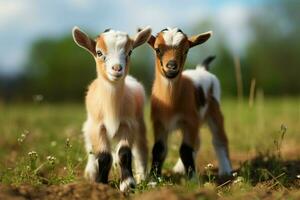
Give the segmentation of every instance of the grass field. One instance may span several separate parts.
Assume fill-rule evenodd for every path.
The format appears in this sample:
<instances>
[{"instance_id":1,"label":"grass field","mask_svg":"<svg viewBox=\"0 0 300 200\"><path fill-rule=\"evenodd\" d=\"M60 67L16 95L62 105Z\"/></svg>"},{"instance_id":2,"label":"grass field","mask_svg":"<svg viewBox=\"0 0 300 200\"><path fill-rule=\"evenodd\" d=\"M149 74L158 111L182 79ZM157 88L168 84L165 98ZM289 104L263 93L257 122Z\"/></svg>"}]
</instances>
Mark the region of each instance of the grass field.
<instances>
[{"instance_id":1,"label":"grass field","mask_svg":"<svg viewBox=\"0 0 300 200\"><path fill-rule=\"evenodd\" d=\"M110 186L86 183L81 176L86 160L81 129L82 124L85 119L85 110L83 104L50 104L43 102L28 104L0 104L0 199L16 198L21 199L109 199L129 198L144 199L220 199L300 199L300 175L300 98L287 98L269 99L258 95L252 107L247 101L239 102L233 99L224 99L222 103L229 140L232 163L236 173L229 179L222 179L216 176L217 164L211 143L211 136L206 125L201 130L201 146L197 161L197 166L199 173L199 179L189 181L182 176L172 174L170 170L178 158L178 152L180 133L175 132L169 142L170 146L168 156L164 166L164 175L155 186L141 183L132 194L126 196L118 192L116 188L118 184L118 170L112 170ZM151 124L149 120L149 107L146 107L146 113L149 147L153 145ZM213 166L212 168L206 167L210 162Z\"/></svg>"}]
</instances>

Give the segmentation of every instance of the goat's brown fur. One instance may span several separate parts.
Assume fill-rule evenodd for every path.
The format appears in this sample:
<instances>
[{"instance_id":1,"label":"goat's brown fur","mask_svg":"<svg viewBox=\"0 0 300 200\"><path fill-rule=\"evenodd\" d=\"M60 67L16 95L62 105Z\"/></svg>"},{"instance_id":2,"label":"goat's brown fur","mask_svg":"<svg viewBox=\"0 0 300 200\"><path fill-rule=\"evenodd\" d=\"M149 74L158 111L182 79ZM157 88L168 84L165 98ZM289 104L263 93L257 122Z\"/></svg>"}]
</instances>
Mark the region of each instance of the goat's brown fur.
<instances>
[{"instance_id":1,"label":"goat's brown fur","mask_svg":"<svg viewBox=\"0 0 300 200\"><path fill-rule=\"evenodd\" d=\"M156 37L152 36L148 42L156 52L155 67L155 79L153 85L151 97L151 117L153 124L155 143L160 142L165 146L160 156L155 155L158 151L155 150L155 145L152 153L153 158L152 167L152 172L155 172L156 160L161 158L162 162L165 158L167 151L167 145L168 133L177 128L181 129L183 136L183 144L190 146L197 153L200 141L199 142L198 128L204 123L206 119L209 119L209 124L212 130L215 149L219 144L226 150L226 158L220 159L229 159L228 150L228 141L225 133L224 126L223 117L221 112L219 103L212 94L212 85L205 91L201 85L196 86L192 79L183 72L184 65L189 48L193 47L206 41L211 36L210 32L188 38L182 31L171 29L166 30L173 33L173 44L176 34L182 34L180 40L176 41L177 45L168 45L164 37L165 31L158 33ZM221 169L221 174L226 174L230 173L231 168L226 165L224 170ZM171 70L167 63L171 61L177 64ZM205 110L203 117L199 112L200 109ZM171 72L171 78L167 74ZM161 169L157 169L159 174ZM175 77L172 75L178 73ZM169 40L170 38L165 38Z\"/></svg>"}]
</instances>

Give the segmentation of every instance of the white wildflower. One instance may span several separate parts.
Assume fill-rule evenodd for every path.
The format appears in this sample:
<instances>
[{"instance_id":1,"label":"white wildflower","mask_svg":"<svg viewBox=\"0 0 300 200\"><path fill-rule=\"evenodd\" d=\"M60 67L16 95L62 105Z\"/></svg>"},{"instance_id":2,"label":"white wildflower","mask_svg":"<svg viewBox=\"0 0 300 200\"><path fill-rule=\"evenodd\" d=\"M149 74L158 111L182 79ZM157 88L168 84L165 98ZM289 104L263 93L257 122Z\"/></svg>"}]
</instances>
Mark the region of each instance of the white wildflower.
<instances>
[{"instance_id":1,"label":"white wildflower","mask_svg":"<svg viewBox=\"0 0 300 200\"><path fill-rule=\"evenodd\" d=\"M29 131L28 130L24 130L24 131L21 135L17 140L19 143L23 143L29 133Z\"/></svg>"},{"instance_id":2,"label":"white wildflower","mask_svg":"<svg viewBox=\"0 0 300 200\"><path fill-rule=\"evenodd\" d=\"M31 152L28 152L28 157L29 155L30 159L35 160L39 157L38 156L37 152L33 151L29 151Z\"/></svg>"},{"instance_id":3,"label":"white wildflower","mask_svg":"<svg viewBox=\"0 0 300 200\"><path fill-rule=\"evenodd\" d=\"M238 175L237 179L236 179L232 182L235 184L242 183L244 181L243 177L239 176Z\"/></svg>"},{"instance_id":4,"label":"white wildflower","mask_svg":"<svg viewBox=\"0 0 300 200\"><path fill-rule=\"evenodd\" d=\"M66 148L72 148L72 146L70 142L70 139L68 137L66 140Z\"/></svg>"},{"instance_id":5,"label":"white wildflower","mask_svg":"<svg viewBox=\"0 0 300 200\"><path fill-rule=\"evenodd\" d=\"M210 170L214 167L213 164L209 163L208 163L206 167L205 165L205 170Z\"/></svg>"},{"instance_id":6,"label":"white wildflower","mask_svg":"<svg viewBox=\"0 0 300 200\"><path fill-rule=\"evenodd\" d=\"M53 156L47 156L47 158L48 162L52 165L54 165L54 164L56 160L57 159Z\"/></svg>"},{"instance_id":7,"label":"white wildflower","mask_svg":"<svg viewBox=\"0 0 300 200\"><path fill-rule=\"evenodd\" d=\"M157 184L157 182L152 181L147 184L147 185L151 187L155 187Z\"/></svg>"}]
</instances>

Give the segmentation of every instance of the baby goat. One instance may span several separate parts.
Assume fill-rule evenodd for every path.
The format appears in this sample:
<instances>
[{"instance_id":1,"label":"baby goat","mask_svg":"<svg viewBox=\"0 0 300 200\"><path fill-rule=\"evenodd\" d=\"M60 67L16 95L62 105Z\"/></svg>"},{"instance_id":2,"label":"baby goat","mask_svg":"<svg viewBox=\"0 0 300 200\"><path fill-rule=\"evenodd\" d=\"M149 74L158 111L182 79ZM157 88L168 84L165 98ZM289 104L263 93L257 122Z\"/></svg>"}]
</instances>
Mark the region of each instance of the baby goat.
<instances>
[{"instance_id":1,"label":"baby goat","mask_svg":"<svg viewBox=\"0 0 300 200\"><path fill-rule=\"evenodd\" d=\"M197 67L196 69L183 71L185 61L189 49L204 42L210 38L212 32L208 32L190 37L185 34L179 28L165 28L155 36L151 36L147 43L156 51L155 70L155 78L152 90L151 101L151 115L154 131L155 144L152 150L152 161L151 174L161 175L162 166L167 154L167 144L168 134L175 129L181 129L183 136L183 140L180 149L180 158L173 170L177 172L186 172L191 177L195 171L195 156L199 146L199 141L198 128L202 125L204 121L207 121L213 136L213 143L219 162L219 175L231 174L231 166L229 158L228 143L224 127L224 123L223 116L220 109L220 85L217 78L203 67Z\"/></svg>"},{"instance_id":2,"label":"baby goat","mask_svg":"<svg viewBox=\"0 0 300 200\"><path fill-rule=\"evenodd\" d=\"M151 34L151 30L149 27L142 30L132 39L126 33L109 29L100 34L95 40L90 39L87 35L78 28L74 26L73 33L73 37L76 44L83 48L93 55L96 63L97 77L90 85L86 97L87 119L84 124L83 129L87 153L88 153L88 161L85 170L85 177L91 181L106 183L108 182L108 177L113 158L111 152L111 139L118 141L116 153L121 170L121 177L120 190L125 191L135 186L131 163L132 159L132 155L131 151L132 147L135 160L137 175L137 180L145 179L147 160L147 144L143 111L144 101L145 95L143 86L133 78L127 75L129 70L129 61L132 50L147 41Z\"/></svg>"}]
</instances>

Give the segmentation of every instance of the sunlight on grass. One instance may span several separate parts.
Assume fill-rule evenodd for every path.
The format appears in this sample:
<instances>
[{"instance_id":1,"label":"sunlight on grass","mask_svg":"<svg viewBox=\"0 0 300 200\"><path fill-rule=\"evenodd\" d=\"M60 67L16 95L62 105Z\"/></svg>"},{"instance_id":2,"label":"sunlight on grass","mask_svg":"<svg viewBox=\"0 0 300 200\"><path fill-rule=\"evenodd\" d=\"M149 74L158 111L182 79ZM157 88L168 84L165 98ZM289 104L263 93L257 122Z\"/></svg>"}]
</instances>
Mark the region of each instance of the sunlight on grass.
<instances>
[{"instance_id":1,"label":"sunlight on grass","mask_svg":"<svg viewBox=\"0 0 300 200\"><path fill-rule=\"evenodd\" d=\"M180 187L185 189L186 193L199 191L202 187L206 192L214 191L220 196L230 195L234 192L242 196L241 189L245 192L262 188L269 190L277 189L284 190L289 190L293 188L299 188L300 161L298 152L300 148L296 146L300 141L299 133L300 127L300 98L292 98L270 99L257 98L252 107L246 102L240 102L230 99L223 99L222 108L224 112L226 127L230 143L230 149L233 166L236 171L233 177L222 181L216 174L217 164L211 143L211 138L207 125L203 126L201 130L201 146L197 161L199 176L194 180L188 180L183 176L175 175L169 172L178 159L178 150L181 139L180 131L172 134L169 143L169 150L163 171L164 175L156 184L152 185L145 181L138 185L135 191L137 195L147 191L168 187L175 188ZM85 116L84 106L75 104L56 104L37 103L33 104L15 104L1 105L0 125L1 129L0 152L0 183L18 185L28 184L33 185L51 185L71 183L75 181L82 182L82 173L86 161L86 157L81 129ZM149 147L153 146L153 139L150 118L149 105L145 110ZM117 189L118 183L118 169L112 169L110 185ZM211 163L213 167L209 170L204 167Z\"/></svg>"}]
</instances>

